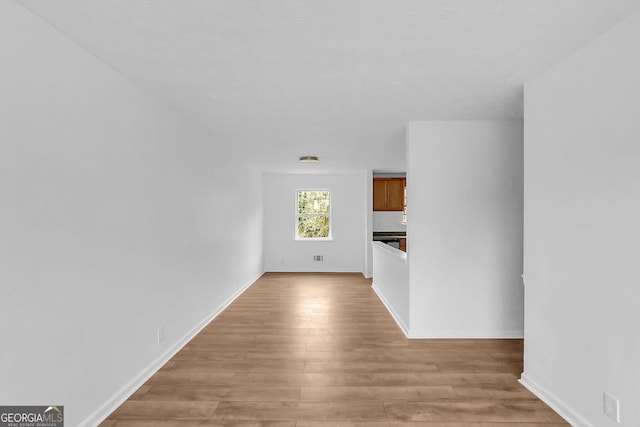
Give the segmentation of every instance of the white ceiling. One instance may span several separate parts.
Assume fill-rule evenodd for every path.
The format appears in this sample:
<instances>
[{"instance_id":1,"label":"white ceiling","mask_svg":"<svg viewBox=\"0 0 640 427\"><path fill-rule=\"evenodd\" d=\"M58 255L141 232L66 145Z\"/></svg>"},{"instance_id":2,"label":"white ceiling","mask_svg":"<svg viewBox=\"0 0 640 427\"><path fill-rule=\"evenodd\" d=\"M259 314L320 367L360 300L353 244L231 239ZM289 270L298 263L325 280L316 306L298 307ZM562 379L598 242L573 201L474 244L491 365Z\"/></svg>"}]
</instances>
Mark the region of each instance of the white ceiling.
<instances>
[{"instance_id":1,"label":"white ceiling","mask_svg":"<svg viewBox=\"0 0 640 427\"><path fill-rule=\"evenodd\" d=\"M18 0L26 7L148 92L170 104L207 129L213 143L223 151L233 147L259 159L267 171L375 169L391 171L404 169L404 124L411 120L448 119L502 119L523 118L522 84L640 7L639 0L216 0ZM298 155L317 154L322 162L316 165L297 165Z\"/></svg>"}]
</instances>

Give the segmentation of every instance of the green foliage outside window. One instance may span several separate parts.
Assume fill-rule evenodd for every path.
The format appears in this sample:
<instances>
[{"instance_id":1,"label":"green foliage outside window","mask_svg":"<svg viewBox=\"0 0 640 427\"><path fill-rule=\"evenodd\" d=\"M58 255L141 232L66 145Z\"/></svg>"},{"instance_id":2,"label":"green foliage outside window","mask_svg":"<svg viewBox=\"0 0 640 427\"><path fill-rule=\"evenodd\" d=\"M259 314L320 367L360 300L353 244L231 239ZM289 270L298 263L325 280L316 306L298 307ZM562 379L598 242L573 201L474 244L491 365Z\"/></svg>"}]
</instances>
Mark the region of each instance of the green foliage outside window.
<instances>
[{"instance_id":1,"label":"green foliage outside window","mask_svg":"<svg viewBox=\"0 0 640 427\"><path fill-rule=\"evenodd\" d=\"M301 190L297 194L297 234L298 238L328 238L330 235L330 191L323 191Z\"/></svg>"}]
</instances>

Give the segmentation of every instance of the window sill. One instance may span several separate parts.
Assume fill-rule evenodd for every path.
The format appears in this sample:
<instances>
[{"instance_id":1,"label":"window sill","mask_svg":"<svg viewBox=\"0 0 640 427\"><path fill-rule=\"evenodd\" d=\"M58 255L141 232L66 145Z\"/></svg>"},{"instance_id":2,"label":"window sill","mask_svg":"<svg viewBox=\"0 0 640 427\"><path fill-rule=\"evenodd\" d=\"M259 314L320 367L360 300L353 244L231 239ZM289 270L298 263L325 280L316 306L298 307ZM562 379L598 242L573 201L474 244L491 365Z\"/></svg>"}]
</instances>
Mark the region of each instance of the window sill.
<instances>
[{"instance_id":1,"label":"window sill","mask_svg":"<svg viewBox=\"0 0 640 427\"><path fill-rule=\"evenodd\" d=\"M332 237L322 238L299 238L297 237L293 239L296 241L305 242L309 242L328 241L333 241L333 239Z\"/></svg>"}]
</instances>

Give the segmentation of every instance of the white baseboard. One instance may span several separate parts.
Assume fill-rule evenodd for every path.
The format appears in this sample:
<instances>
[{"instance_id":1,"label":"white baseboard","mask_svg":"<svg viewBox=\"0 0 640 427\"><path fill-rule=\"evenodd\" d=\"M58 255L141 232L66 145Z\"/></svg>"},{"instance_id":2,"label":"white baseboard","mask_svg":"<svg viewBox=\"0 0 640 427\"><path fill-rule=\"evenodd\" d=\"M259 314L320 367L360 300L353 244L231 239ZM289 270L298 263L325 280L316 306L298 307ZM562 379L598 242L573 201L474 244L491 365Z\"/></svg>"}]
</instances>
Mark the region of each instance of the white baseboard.
<instances>
[{"instance_id":1,"label":"white baseboard","mask_svg":"<svg viewBox=\"0 0 640 427\"><path fill-rule=\"evenodd\" d=\"M391 315L405 335L409 338L408 332L409 330L408 326L404 324L404 323L394 310L393 308L386 299L373 282L372 288L381 301L387 309Z\"/></svg>"},{"instance_id":2,"label":"white baseboard","mask_svg":"<svg viewBox=\"0 0 640 427\"><path fill-rule=\"evenodd\" d=\"M591 423L575 411L564 402L547 389L541 385L530 376L523 372L519 381L524 386L541 400L555 411L570 424L574 427L595 427L595 425Z\"/></svg>"},{"instance_id":3,"label":"white baseboard","mask_svg":"<svg viewBox=\"0 0 640 427\"><path fill-rule=\"evenodd\" d=\"M522 339L524 335L523 330L410 330L408 336L412 339L435 339L439 338L462 339Z\"/></svg>"},{"instance_id":4,"label":"white baseboard","mask_svg":"<svg viewBox=\"0 0 640 427\"><path fill-rule=\"evenodd\" d=\"M321 269L317 267L293 267L291 268L284 268L266 269L265 272L269 273L358 273L363 274L362 270L346 269L339 269L333 268Z\"/></svg>"},{"instance_id":5,"label":"white baseboard","mask_svg":"<svg viewBox=\"0 0 640 427\"><path fill-rule=\"evenodd\" d=\"M123 403L141 386L163 366L194 337L213 320L226 308L264 274L264 271L255 276L246 283L210 314L187 333L133 378L109 399L84 420L80 424L81 427L90 427L99 425L104 420Z\"/></svg>"}]
</instances>

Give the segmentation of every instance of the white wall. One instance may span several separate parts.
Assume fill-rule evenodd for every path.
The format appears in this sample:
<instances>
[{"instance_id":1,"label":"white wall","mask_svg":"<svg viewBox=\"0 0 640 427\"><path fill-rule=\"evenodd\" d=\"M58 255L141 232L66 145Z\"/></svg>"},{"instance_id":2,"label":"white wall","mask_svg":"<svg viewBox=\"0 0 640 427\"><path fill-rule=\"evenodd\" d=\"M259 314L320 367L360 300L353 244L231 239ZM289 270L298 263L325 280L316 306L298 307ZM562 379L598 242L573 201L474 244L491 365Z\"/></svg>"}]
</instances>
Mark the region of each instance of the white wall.
<instances>
[{"instance_id":1,"label":"white wall","mask_svg":"<svg viewBox=\"0 0 640 427\"><path fill-rule=\"evenodd\" d=\"M2 303L0 311L0 403L5 404L65 405L66 425L94 424L161 362L182 340L262 271L262 208L260 174L245 171L214 142L145 95L139 89L15 3L7 0L0 2L0 292ZM155 332L160 325L166 327L164 343L157 344Z\"/></svg>"},{"instance_id":2,"label":"white wall","mask_svg":"<svg viewBox=\"0 0 640 427\"><path fill-rule=\"evenodd\" d=\"M321 271L337 272L342 271L363 272L365 268L365 259L367 192L367 172L349 174L264 174L264 218L265 224L264 239L265 271ZM297 189L331 189L333 241L295 241L295 223L296 193ZM313 255L324 255L324 262L313 261Z\"/></svg>"},{"instance_id":3,"label":"white wall","mask_svg":"<svg viewBox=\"0 0 640 427\"><path fill-rule=\"evenodd\" d=\"M640 426L640 293L638 279L638 261L640 257L640 49L640 14L636 13L529 83L525 87L525 236L524 269L526 288L525 311L525 367L523 382L552 404L576 426L607 426L616 424L603 415L603 392L607 391L621 400L621 426Z\"/></svg>"},{"instance_id":4,"label":"white wall","mask_svg":"<svg viewBox=\"0 0 640 427\"><path fill-rule=\"evenodd\" d=\"M407 253L380 242L372 242L373 260L373 275L374 279L373 288L385 305L405 334L409 336L409 268L407 262Z\"/></svg>"},{"instance_id":5,"label":"white wall","mask_svg":"<svg viewBox=\"0 0 640 427\"><path fill-rule=\"evenodd\" d=\"M454 121L450 122L414 122L409 124L407 154L408 222L407 227L410 276L410 336L416 337L522 337L523 319L522 252L522 176L523 130L521 121Z\"/></svg>"},{"instance_id":6,"label":"white wall","mask_svg":"<svg viewBox=\"0 0 640 427\"><path fill-rule=\"evenodd\" d=\"M367 278L371 278L373 274L373 261L372 244L373 222L373 170L368 170L365 174L365 191L366 191L364 219L365 223L364 234L363 238L365 242L364 247L364 264L363 275Z\"/></svg>"},{"instance_id":7,"label":"white wall","mask_svg":"<svg viewBox=\"0 0 640 427\"><path fill-rule=\"evenodd\" d=\"M382 211L375 211L372 218L373 220L373 231L406 231L406 224L402 223L403 216L403 211L398 212L394 211L390 212Z\"/></svg>"}]
</instances>

